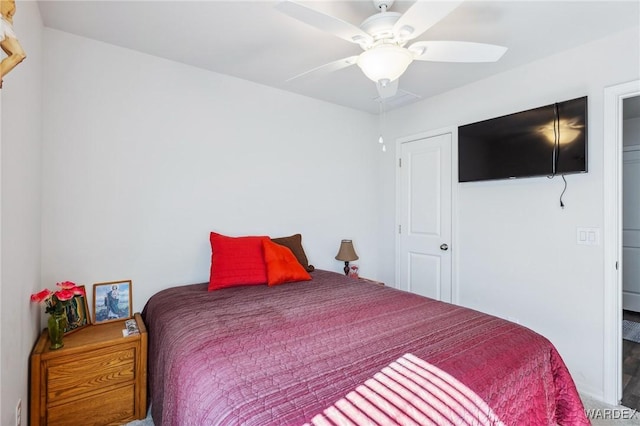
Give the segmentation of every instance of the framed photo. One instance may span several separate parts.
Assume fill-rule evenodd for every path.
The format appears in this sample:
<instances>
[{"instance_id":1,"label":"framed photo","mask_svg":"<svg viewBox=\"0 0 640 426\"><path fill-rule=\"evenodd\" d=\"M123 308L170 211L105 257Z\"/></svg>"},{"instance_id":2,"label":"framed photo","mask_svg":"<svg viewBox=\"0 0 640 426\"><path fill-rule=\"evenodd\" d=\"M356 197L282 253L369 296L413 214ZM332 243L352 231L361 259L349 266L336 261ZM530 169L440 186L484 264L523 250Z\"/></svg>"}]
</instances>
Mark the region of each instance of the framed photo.
<instances>
[{"instance_id":1,"label":"framed photo","mask_svg":"<svg viewBox=\"0 0 640 426\"><path fill-rule=\"evenodd\" d=\"M93 289L93 316L95 325L107 322L132 318L132 280L124 280L118 281L99 283L94 284Z\"/></svg>"},{"instance_id":2,"label":"framed photo","mask_svg":"<svg viewBox=\"0 0 640 426\"><path fill-rule=\"evenodd\" d=\"M349 270L348 275L350 278L359 278L359 266L355 264L350 264L349 266Z\"/></svg>"},{"instance_id":3,"label":"framed photo","mask_svg":"<svg viewBox=\"0 0 640 426\"><path fill-rule=\"evenodd\" d=\"M86 290L84 285L81 286L77 286L85 290L85 295L77 295L72 298L66 306L67 324L66 328L64 329L64 333L67 334L80 329L90 324L91 322L86 295Z\"/></svg>"}]
</instances>

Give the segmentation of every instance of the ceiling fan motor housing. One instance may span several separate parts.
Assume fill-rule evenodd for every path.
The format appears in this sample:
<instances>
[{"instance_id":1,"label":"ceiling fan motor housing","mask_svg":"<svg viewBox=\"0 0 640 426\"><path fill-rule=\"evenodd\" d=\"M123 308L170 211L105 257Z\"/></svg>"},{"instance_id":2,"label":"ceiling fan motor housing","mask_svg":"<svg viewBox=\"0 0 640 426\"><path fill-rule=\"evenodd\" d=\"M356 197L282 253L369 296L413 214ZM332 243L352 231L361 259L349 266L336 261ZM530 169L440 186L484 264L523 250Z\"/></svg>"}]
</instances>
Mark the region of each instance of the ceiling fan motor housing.
<instances>
[{"instance_id":1,"label":"ceiling fan motor housing","mask_svg":"<svg viewBox=\"0 0 640 426\"><path fill-rule=\"evenodd\" d=\"M375 14L367 18L360 26L361 29L373 37L375 41L392 38L394 37L393 29L395 24L401 16L401 14L397 12L387 12Z\"/></svg>"}]
</instances>

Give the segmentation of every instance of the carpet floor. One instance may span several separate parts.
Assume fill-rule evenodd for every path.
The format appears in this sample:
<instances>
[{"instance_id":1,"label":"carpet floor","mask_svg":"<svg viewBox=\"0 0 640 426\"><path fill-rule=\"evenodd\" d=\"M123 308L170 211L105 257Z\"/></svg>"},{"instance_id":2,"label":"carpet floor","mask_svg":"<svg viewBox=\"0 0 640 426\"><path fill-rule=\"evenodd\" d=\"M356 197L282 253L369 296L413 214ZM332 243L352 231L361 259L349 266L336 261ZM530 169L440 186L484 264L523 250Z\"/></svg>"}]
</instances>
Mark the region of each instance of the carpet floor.
<instances>
[{"instance_id":1,"label":"carpet floor","mask_svg":"<svg viewBox=\"0 0 640 426\"><path fill-rule=\"evenodd\" d=\"M150 412L146 418L141 420L137 420L127 423L122 426L155 426L150 414Z\"/></svg>"},{"instance_id":2,"label":"carpet floor","mask_svg":"<svg viewBox=\"0 0 640 426\"><path fill-rule=\"evenodd\" d=\"M640 412L634 409L618 405L618 406L609 405L589 397L581 394L581 398L587 415L593 426L617 426L640 425Z\"/></svg>"}]
</instances>

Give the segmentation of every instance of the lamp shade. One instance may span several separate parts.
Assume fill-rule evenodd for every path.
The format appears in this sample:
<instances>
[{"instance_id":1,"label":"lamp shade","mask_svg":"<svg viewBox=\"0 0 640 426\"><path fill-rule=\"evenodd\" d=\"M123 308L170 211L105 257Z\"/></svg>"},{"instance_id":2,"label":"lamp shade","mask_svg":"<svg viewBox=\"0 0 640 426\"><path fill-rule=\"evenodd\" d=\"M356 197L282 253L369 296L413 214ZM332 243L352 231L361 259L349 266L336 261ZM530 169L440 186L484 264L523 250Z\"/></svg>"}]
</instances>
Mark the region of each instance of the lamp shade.
<instances>
[{"instance_id":1,"label":"lamp shade","mask_svg":"<svg viewBox=\"0 0 640 426\"><path fill-rule=\"evenodd\" d=\"M348 262L350 261L354 261L359 259L355 251L351 240L345 240L347 239L341 241L341 245L340 246L339 251L335 258L337 260Z\"/></svg>"},{"instance_id":2,"label":"lamp shade","mask_svg":"<svg viewBox=\"0 0 640 426\"><path fill-rule=\"evenodd\" d=\"M406 70L408 66L413 60L413 55L409 50L393 44L382 44L365 51L359 55L357 63L365 75L376 83L382 80L394 81L400 77Z\"/></svg>"}]
</instances>

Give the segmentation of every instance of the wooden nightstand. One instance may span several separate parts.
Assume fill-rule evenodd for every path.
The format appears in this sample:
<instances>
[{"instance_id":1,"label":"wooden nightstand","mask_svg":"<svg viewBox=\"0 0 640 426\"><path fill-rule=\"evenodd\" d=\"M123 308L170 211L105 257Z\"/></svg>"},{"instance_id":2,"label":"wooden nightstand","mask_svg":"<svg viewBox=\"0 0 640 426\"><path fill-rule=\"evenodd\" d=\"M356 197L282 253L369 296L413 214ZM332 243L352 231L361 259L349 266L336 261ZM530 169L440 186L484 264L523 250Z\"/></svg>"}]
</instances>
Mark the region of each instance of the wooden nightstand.
<instances>
[{"instance_id":1,"label":"wooden nightstand","mask_svg":"<svg viewBox=\"0 0 640 426\"><path fill-rule=\"evenodd\" d=\"M31 355L30 425L118 425L147 417L147 331L140 314L136 313L135 317L141 334L123 337L124 321L120 321L88 326L64 337L64 348L50 351L47 329L43 331L36 343Z\"/></svg>"}]
</instances>

